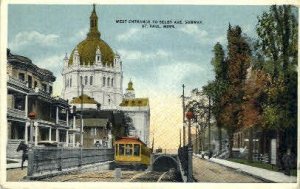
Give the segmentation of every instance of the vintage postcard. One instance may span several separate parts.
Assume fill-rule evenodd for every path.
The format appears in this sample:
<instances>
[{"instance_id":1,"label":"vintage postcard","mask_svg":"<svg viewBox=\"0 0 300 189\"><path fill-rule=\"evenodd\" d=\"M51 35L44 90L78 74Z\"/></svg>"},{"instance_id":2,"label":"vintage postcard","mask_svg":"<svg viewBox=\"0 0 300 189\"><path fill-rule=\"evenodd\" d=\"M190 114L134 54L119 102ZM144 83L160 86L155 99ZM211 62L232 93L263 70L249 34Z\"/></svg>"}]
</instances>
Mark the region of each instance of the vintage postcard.
<instances>
[{"instance_id":1,"label":"vintage postcard","mask_svg":"<svg viewBox=\"0 0 300 189\"><path fill-rule=\"evenodd\" d=\"M120 4L103 1L62 2L56 1L37 2L1 1L1 178L1 188L30 188L34 187L65 188L99 187L132 188L175 187L208 187L208 183L220 188L220 183L241 183L232 187L244 187L254 183L277 183L280 188L299 188L298 127L298 53L299 4L294 1L278 3L267 2L263 4L226 4L218 2L208 4L173 2L151 4L136 2L129 2Z\"/></svg>"}]
</instances>

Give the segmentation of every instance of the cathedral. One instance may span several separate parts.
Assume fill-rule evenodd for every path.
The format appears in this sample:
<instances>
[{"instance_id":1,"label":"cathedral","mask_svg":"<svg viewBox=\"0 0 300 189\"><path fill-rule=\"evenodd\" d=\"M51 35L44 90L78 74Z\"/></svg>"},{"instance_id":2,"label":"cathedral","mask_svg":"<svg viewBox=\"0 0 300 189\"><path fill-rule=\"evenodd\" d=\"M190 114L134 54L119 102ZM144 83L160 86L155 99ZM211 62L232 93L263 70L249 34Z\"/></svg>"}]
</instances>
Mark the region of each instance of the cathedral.
<instances>
[{"instance_id":1,"label":"cathedral","mask_svg":"<svg viewBox=\"0 0 300 189\"><path fill-rule=\"evenodd\" d=\"M95 5L93 5L93 9L90 18L90 27L86 38L75 46L68 58L67 54L64 59L64 65L62 74L63 78L63 84L62 95L63 99L67 100L78 108L91 109L99 109L101 106L101 110L122 111L132 119L134 129L130 131L131 135L138 137L148 145L149 139L150 113L149 101L148 98L139 99L135 97L131 80L128 84L128 88L123 96L123 77L122 62L119 54L114 52L108 44L101 39L101 34L98 28L98 17L96 13Z\"/></svg>"},{"instance_id":2,"label":"cathedral","mask_svg":"<svg viewBox=\"0 0 300 189\"><path fill-rule=\"evenodd\" d=\"M98 19L94 5L90 18L90 28L88 33L86 39L79 43L73 50L70 57L64 57L64 67L63 74L64 85L62 93L62 97L70 101L75 97L80 96L82 86L83 88L83 93L101 104L102 109L117 109L119 104L122 102L122 84L123 82L122 63L118 54L113 52L110 46L106 42L101 39L101 34L98 30Z\"/></svg>"}]
</instances>

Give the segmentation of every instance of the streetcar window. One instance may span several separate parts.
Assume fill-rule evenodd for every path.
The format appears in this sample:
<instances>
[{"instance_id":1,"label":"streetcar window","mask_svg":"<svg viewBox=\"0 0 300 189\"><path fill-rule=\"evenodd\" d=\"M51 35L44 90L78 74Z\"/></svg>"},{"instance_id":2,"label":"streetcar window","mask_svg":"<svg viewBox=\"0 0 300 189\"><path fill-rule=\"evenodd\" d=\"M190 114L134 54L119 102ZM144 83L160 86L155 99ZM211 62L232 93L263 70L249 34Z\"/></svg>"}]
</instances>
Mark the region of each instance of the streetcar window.
<instances>
[{"instance_id":1,"label":"streetcar window","mask_svg":"<svg viewBox=\"0 0 300 189\"><path fill-rule=\"evenodd\" d=\"M125 153L126 155L131 156L132 154L132 144L126 144L126 148Z\"/></svg>"},{"instance_id":2,"label":"streetcar window","mask_svg":"<svg viewBox=\"0 0 300 189\"><path fill-rule=\"evenodd\" d=\"M124 155L124 144L119 144L119 155Z\"/></svg>"},{"instance_id":3,"label":"streetcar window","mask_svg":"<svg viewBox=\"0 0 300 189\"><path fill-rule=\"evenodd\" d=\"M118 144L116 144L115 147L115 155L118 155Z\"/></svg>"},{"instance_id":4,"label":"streetcar window","mask_svg":"<svg viewBox=\"0 0 300 189\"><path fill-rule=\"evenodd\" d=\"M139 156L140 154L140 145L138 144L134 144L134 156Z\"/></svg>"}]
</instances>

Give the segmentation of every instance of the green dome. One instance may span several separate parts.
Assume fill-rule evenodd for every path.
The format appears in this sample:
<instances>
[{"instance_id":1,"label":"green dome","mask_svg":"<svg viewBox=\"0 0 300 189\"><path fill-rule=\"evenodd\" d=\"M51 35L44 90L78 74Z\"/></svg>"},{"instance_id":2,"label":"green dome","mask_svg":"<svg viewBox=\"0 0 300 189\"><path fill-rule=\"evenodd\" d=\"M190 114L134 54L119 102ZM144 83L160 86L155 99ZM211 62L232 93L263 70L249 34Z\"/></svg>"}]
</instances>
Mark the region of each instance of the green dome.
<instances>
[{"instance_id":1,"label":"green dome","mask_svg":"<svg viewBox=\"0 0 300 189\"><path fill-rule=\"evenodd\" d=\"M101 34L98 30L98 18L95 9L95 5L93 5L93 10L90 17L90 29L86 39L81 42L74 48L72 52L69 60L68 65L72 65L73 63L73 58L74 52L76 48L77 47L80 58L80 63L81 65L85 64L86 65L88 64L93 65L95 61L96 51L99 47L100 48L101 54L101 60L103 64L110 65L113 63L114 58L114 54L112 50L109 45L100 38Z\"/></svg>"},{"instance_id":2,"label":"green dome","mask_svg":"<svg viewBox=\"0 0 300 189\"><path fill-rule=\"evenodd\" d=\"M77 45L78 51L80 58L80 64L94 64L96 53L97 48L99 47L101 52L101 59L103 64L111 65L113 61L114 55L113 51L112 50L107 43L102 40L99 38L91 38L87 37L86 39L81 42ZM71 54L68 64L71 65L73 64L73 55L76 48L74 48Z\"/></svg>"}]
</instances>

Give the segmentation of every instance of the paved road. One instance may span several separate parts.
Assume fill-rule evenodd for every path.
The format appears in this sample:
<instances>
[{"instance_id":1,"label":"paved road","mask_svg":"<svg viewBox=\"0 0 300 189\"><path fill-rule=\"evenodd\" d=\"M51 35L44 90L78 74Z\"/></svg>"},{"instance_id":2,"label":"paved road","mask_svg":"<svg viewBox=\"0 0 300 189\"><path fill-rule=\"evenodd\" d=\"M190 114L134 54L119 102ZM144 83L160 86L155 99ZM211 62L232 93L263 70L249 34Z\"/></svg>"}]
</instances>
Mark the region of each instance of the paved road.
<instances>
[{"instance_id":1,"label":"paved road","mask_svg":"<svg viewBox=\"0 0 300 189\"><path fill-rule=\"evenodd\" d=\"M193 173L194 177L198 182L202 182L227 183L255 183L264 182L261 180L257 179L253 177L229 168L227 168L218 164L194 157L193 162Z\"/></svg>"}]
</instances>

